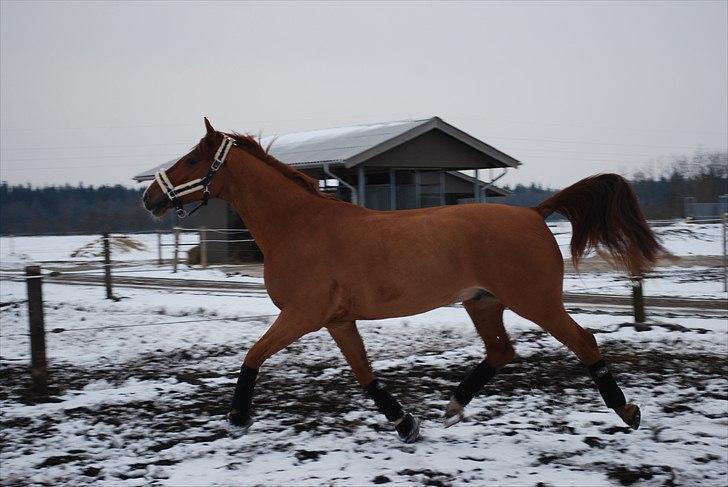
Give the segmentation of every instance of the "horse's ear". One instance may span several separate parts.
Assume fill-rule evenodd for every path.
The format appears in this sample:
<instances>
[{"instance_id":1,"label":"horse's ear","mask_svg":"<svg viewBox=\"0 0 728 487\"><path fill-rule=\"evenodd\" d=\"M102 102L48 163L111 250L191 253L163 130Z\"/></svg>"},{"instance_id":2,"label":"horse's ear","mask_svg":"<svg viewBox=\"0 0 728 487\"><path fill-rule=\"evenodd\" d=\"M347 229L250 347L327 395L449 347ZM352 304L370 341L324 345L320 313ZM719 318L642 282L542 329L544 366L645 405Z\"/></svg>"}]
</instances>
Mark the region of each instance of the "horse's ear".
<instances>
[{"instance_id":1,"label":"horse's ear","mask_svg":"<svg viewBox=\"0 0 728 487\"><path fill-rule=\"evenodd\" d=\"M215 133L216 132L214 128L212 126L207 118L205 116L204 120L205 126L206 127L207 135L211 135Z\"/></svg>"}]
</instances>

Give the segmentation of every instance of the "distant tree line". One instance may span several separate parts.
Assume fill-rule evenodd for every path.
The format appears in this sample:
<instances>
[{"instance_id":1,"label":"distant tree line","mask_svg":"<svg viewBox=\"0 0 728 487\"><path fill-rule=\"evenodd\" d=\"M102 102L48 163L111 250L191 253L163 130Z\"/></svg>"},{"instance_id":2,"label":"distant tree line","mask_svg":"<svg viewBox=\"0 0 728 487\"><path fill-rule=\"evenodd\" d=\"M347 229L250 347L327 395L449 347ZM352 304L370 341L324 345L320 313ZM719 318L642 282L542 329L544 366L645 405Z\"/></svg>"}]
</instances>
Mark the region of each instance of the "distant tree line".
<instances>
[{"instance_id":1,"label":"distant tree line","mask_svg":"<svg viewBox=\"0 0 728 487\"><path fill-rule=\"evenodd\" d=\"M162 220L153 217L140 206L143 189L133 189L120 186L68 186L35 188L28 186L10 186L3 182L0 186L0 234L67 234L111 232L129 232L171 228L174 223L174 214L170 211ZM721 194L728 194L728 153L723 152L697 154L690 158L684 157L675 158L656 175L653 171L643 170L634 173L631 178L641 204L648 218L661 219L684 216L684 197L695 197L698 202L716 202ZM493 198L489 201L524 206L535 206L557 191L532 184L507 187L513 194L505 198Z\"/></svg>"},{"instance_id":2,"label":"distant tree line","mask_svg":"<svg viewBox=\"0 0 728 487\"><path fill-rule=\"evenodd\" d=\"M95 187L82 185L75 187L69 186L33 188L29 186L11 186L3 182L0 186L0 234L30 235L37 234L75 234L108 232L128 232L150 230L172 227L170 218L159 220L154 218L142 208L141 197L144 189L131 189L120 185Z\"/></svg>"},{"instance_id":3,"label":"distant tree line","mask_svg":"<svg viewBox=\"0 0 728 487\"><path fill-rule=\"evenodd\" d=\"M684 214L686 197L694 197L697 202L717 202L720 196L728 193L728 152L706 152L697 154L689 158L683 156L674 158L662 168L658 175L652 168L635 171L630 178L643 210L648 219L667 219L688 216ZM521 206L535 206L557 191L534 183L529 186L519 185L505 188L514 193L506 198L499 198L498 202Z\"/></svg>"}]
</instances>

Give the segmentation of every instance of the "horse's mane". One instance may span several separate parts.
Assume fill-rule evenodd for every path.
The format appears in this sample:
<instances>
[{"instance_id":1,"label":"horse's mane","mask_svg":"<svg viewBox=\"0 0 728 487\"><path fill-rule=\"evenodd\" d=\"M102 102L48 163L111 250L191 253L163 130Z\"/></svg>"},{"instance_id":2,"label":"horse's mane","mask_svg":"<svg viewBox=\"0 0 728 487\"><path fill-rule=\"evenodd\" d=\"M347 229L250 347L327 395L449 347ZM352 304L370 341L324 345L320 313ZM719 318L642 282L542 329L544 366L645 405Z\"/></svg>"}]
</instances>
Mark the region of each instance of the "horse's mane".
<instances>
[{"instance_id":1,"label":"horse's mane","mask_svg":"<svg viewBox=\"0 0 728 487\"><path fill-rule=\"evenodd\" d=\"M255 157L265 162L297 185L318 196L326 198L335 199L334 195L321 192L318 185L318 181L282 162L269 154L269 150L272 143L264 149L256 138L250 135L234 133L227 134L234 139L236 146L245 150Z\"/></svg>"}]
</instances>

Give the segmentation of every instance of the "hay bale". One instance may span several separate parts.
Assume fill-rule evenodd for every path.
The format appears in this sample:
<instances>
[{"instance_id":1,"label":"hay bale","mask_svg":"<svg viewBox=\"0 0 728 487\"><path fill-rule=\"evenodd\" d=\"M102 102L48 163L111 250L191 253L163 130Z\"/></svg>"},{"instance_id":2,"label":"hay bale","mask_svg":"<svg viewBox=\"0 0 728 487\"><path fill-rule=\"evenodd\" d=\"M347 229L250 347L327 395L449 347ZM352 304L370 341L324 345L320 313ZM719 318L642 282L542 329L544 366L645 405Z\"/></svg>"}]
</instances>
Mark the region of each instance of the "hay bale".
<instances>
[{"instance_id":1,"label":"hay bale","mask_svg":"<svg viewBox=\"0 0 728 487\"><path fill-rule=\"evenodd\" d=\"M110 235L109 240L111 253L127 253L133 250L145 250L146 246L141 242L127 235ZM103 236L88 243L77 249L70 254L71 257L100 257L104 254Z\"/></svg>"},{"instance_id":2,"label":"hay bale","mask_svg":"<svg viewBox=\"0 0 728 487\"><path fill-rule=\"evenodd\" d=\"M192 247L189 251L188 250L186 263L189 265L200 265L201 261L200 245Z\"/></svg>"}]
</instances>

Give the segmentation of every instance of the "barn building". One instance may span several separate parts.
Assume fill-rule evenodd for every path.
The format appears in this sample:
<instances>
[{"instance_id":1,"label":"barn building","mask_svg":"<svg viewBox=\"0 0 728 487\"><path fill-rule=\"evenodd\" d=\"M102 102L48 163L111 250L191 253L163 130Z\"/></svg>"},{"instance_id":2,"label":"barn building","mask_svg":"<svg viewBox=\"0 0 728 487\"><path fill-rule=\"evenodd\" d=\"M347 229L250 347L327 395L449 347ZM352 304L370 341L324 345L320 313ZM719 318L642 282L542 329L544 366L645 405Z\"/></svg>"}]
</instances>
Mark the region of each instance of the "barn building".
<instances>
[{"instance_id":1,"label":"barn building","mask_svg":"<svg viewBox=\"0 0 728 487\"><path fill-rule=\"evenodd\" d=\"M261 142L265 146L272 141L270 153L278 159L319 180L322 190L333 192L340 198L372 209L383 210L406 209L477 202L483 202L490 198L503 196L508 193L492 184L510 169L519 167L519 161L436 117L427 119L391 122L317 130L266 137ZM188 227L244 229L244 224L230 207L221 200L213 200L209 205L181 223ZM210 242L208 249L210 263L259 259L259 253L253 242ZM174 164L175 159L133 177L138 182L152 181L156 171ZM245 240L246 234L227 233L211 237L216 240ZM479 171L496 170L496 176L488 181L481 180ZM463 170L474 171L475 177L464 174Z\"/></svg>"}]
</instances>

